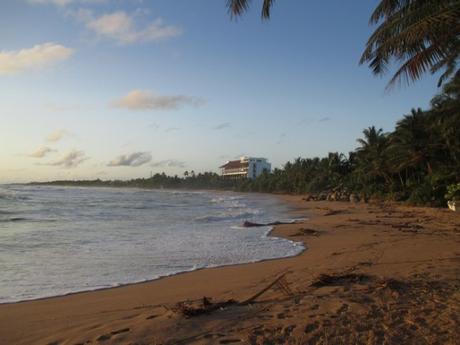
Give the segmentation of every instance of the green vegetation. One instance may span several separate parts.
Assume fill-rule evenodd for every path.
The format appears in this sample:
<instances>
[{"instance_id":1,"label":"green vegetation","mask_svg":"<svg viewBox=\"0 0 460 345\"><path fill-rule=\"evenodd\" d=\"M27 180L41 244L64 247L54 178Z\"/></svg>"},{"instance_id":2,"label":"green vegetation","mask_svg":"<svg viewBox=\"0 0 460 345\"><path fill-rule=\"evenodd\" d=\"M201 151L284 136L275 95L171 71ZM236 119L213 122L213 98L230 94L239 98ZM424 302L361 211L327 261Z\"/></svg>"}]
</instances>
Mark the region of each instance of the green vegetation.
<instances>
[{"instance_id":1,"label":"green vegetation","mask_svg":"<svg viewBox=\"0 0 460 345\"><path fill-rule=\"evenodd\" d=\"M295 194L318 193L326 194L331 193L348 197L352 193L363 198L375 198L407 202L418 205L446 206L446 199L460 198L460 77L457 77L443 87L443 92L435 97L429 110L414 109L397 122L394 132L386 133L372 126L363 131L363 137L357 140L359 147L347 155L336 152L322 158L299 158L284 165L283 169L275 169L270 173L265 173L253 180L231 180L209 172L204 173L184 172L184 177L156 174L150 178L121 181L56 181L45 184L61 185L128 187L153 188L222 189L227 190Z\"/></svg>"}]
</instances>

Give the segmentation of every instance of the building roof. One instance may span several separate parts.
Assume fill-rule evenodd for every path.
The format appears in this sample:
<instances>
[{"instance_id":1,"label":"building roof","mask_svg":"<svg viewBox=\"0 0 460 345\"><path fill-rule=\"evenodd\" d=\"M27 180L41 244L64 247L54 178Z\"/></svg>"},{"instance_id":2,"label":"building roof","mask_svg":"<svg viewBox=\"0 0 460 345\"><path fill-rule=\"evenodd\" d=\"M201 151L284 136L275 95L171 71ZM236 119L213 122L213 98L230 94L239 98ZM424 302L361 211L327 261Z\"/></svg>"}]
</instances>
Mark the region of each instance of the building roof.
<instances>
[{"instance_id":1,"label":"building roof","mask_svg":"<svg viewBox=\"0 0 460 345\"><path fill-rule=\"evenodd\" d=\"M248 166L248 162L242 162L239 160L235 160L233 161L229 161L225 164L221 166L220 167L220 168L231 169L243 168Z\"/></svg>"}]
</instances>

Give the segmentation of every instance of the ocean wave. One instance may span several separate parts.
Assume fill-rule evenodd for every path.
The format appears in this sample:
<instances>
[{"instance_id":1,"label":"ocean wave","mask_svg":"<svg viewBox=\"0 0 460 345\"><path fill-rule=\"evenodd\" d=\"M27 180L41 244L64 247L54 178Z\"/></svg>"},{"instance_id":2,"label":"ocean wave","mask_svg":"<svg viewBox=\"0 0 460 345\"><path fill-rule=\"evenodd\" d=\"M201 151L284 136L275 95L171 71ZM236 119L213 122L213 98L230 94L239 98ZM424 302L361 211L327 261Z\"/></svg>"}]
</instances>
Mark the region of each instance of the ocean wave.
<instances>
[{"instance_id":1,"label":"ocean wave","mask_svg":"<svg viewBox=\"0 0 460 345\"><path fill-rule=\"evenodd\" d=\"M28 202L0 200L0 222L1 234L0 252L5 253L0 284L0 303L59 295L134 283L209 267L230 265L296 255L304 248L289 240L274 237L264 238L271 232L271 226L254 229L239 227L245 220L265 223L282 219L285 215L275 202L267 198L240 195L235 193L148 191L88 188L83 189L43 187L34 191L28 185L6 190L8 197L31 197ZM5 191L0 186L0 193Z\"/></svg>"}]
</instances>

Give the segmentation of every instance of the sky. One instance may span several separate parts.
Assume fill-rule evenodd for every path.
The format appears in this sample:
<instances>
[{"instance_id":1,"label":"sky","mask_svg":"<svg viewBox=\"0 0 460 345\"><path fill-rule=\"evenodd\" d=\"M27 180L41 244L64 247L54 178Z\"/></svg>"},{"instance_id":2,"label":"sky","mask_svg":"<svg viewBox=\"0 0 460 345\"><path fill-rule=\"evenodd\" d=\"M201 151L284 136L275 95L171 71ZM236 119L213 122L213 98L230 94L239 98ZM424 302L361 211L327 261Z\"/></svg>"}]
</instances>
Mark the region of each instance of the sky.
<instances>
[{"instance_id":1,"label":"sky","mask_svg":"<svg viewBox=\"0 0 460 345\"><path fill-rule=\"evenodd\" d=\"M184 171L216 171L226 161L245 155L268 158L274 167L282 167L284 163L297 157L314 157L337 151L346 153L354 149L363 129L373 125L390 132L398 119L415 107L427 108L432 96L438 92L435 76L426 76L417 83L385 91L390 76L375 77L367 66L359 66L359 59L367 39L374 29L367 21L378 0L276 1L269 21L260 20L260 1L253 0L249 13L235 20L230 18L223 0L1 0L0 17L0 183L73 179L122 179L146 177L159 172L182 175Z\"/></svg>"}]
</instances>

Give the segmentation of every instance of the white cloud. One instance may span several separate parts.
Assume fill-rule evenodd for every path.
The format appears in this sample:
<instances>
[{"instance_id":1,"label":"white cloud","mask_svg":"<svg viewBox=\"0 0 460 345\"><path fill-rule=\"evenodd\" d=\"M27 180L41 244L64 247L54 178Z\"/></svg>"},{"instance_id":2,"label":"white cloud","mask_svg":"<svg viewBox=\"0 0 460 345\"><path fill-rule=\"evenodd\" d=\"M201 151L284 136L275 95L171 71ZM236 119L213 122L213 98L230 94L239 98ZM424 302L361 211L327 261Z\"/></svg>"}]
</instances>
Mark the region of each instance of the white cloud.
<instances>
[{"instance_id":1,"label":"white cloud","mask_svg":"<svg viewBox=\"0 0 460 345\"><path fill-rule=\"evenodd\" d=\"M73 54L74 50L59 44L51 43L46 43L33 46L35 47L24 49L16 51L0 51L0 75L22 72L28 70L43 68L68 58Z\"/></svg>"},{"instance_id":2,"label":"white cloud","mask_svg":"<svg viewBox=\"0 0 460 345\"><path fill-rule=\"evenodd\" d=\"M65 168L74 168L81 164L83 162L88 159L83 151L72 150L66 154L61 158L53 162L49 163L45 165L58 166Z\"/></svg>"},{"instance_id":3,"label":"white cloud","mask_svg":"<svg viewBox=\"0 0 460 345\"><path fill-rule=\"evenodd\" d=\"M54 143L59 141L69 134L66 130L60 129L61 130L57 130L49 134L46 139L49 143L50 142Z\"/></svg>"},{"instance_id":4,"label":"white cloud","mask_svg":"<svg viewBox=\"0 0 460 345\"><path fill-rule=\"evenodd\" d=\"M198 98L181 95L165 96L159 95L151 91L138 90L134 90L111 103L113 107L134 110L171 110L180 108L187 105L196 106L203 105L204 101Z\"/></svg>"},{"instance_id":5,"label":"white cloud","mask_svg":"<svg viewBox=\"0 0 460 345\"><path fill-rule=\"evenodd\" d=\"M184 168L186 167L186 163L183 161L176 160L172 159L167 159L169 160L164 160L152 163L151 166L152 167L160 167L179 168Z\"/></svg>"},{"instance_id":6,"label":"white cloud","mask_svg":"<svg viewBox=\"0 0 460 345\"><path fill-rule=\"evenodd\" d=\"M52 152L56 152L56 150L50 148L45 146L39 148L27 156L34 158L43 158L48 154Z\"/></svg>"},{"instance_id":7,"label":"white cloud","mask_svg":"<svg viewBox=\"0 0 460 345\"><path fill-rule=\"evenodd\" d=\"M79 20L84 23L87 28L101 37L112 39L121 44L130 44L138 42L147 42L158 41L177 36L182 33L182 29L176 26L164 24L162 19L158 18L152 22L145 25L141 25L136 22L136 14L129 14L123 11L119 11L95 17L90 10L79 10L73 15Z\"/></svg>"},{"instance_id":8,"label":"white cloud","mask_svg":"<svg viewBox=\"0 0 460 345\"><path fill-rule=\"evenodd\" d=\"M151 161L152 157L150 153L148 152L136 152L129 154L125 155L121 155L116 158L108 163L108 166L112 167L119 166L124 166L137 167L147 163Z\"/></svg>"}]
</instances>

